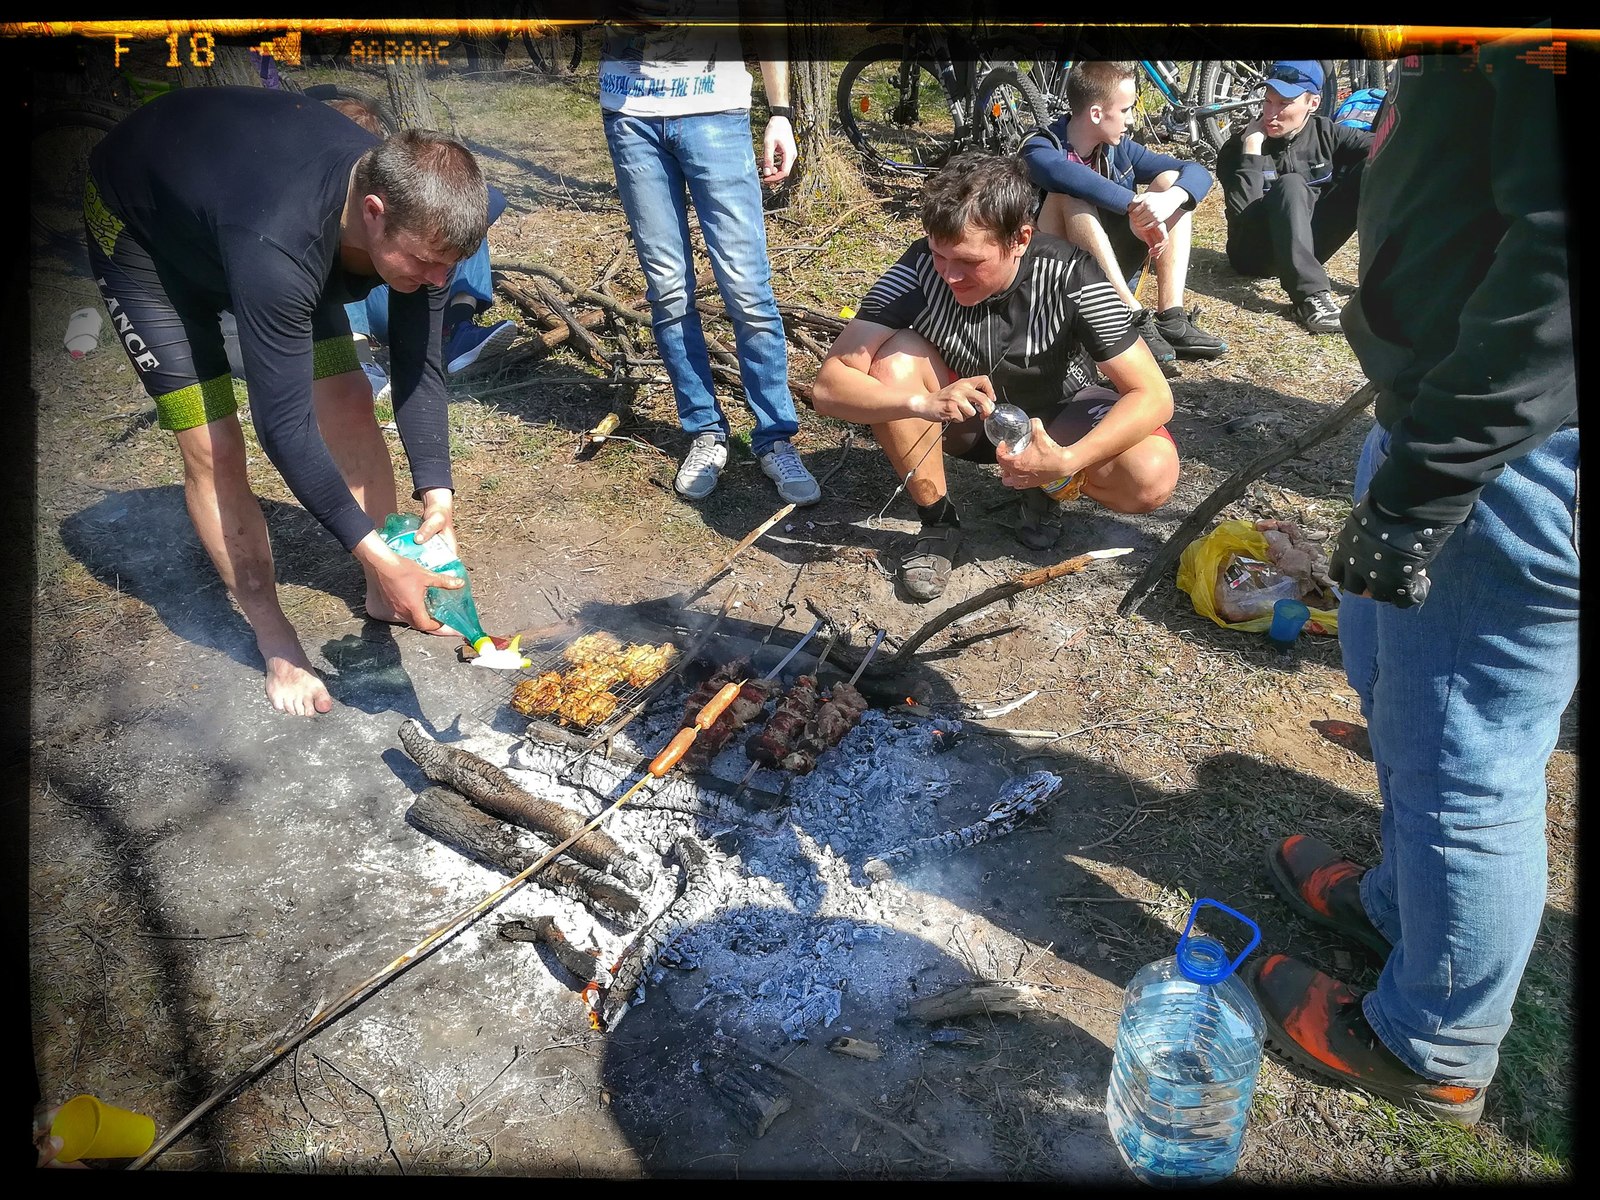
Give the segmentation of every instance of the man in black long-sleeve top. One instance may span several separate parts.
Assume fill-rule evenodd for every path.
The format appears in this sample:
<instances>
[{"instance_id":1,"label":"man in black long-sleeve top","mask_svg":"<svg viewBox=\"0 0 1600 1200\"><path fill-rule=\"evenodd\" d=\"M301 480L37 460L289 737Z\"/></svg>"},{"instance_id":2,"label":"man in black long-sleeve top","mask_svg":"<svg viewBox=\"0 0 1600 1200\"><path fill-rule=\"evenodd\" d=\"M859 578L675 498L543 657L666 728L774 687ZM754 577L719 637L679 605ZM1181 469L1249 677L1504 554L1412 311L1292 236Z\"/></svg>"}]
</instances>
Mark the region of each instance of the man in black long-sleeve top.
<instances>
[{"instance_id":1,"label":"man in black long-sleeve top","mask_svg":"<svg viewBox=\"0 0 1600 1200\"><path fill-rule=\"evenodd\" d=\"M1313 334L1340 332L1340 312L1323 265L1354 233L1363 167L1372 139L1371 132L1337 124L1319 113L1324 83L1322 67L1317 61L1276 61L1269 71L1262 113L1222 145L1216 171L1224 189L1228 258L1237 272L1252 277L1278 276L1293 305L1296 318Z\"/></svg>"},{"instance_id":2,"label":"man in black long-sleeve top","mask_svg":"<svg viewBox=\"0 0 1600 1200\"><path fill-rule=\"evenodd\" d=\"M439 134L409 130L384 142L327 105L285 92L249 88L183 89L126 117L92 152L85 208L91 264L113 325L165 429L173 430L184 462L187 507L202 543L255 634L273 707L299 716L327 712L333 703L278 601L266 524L252 492L220 319L224 309L234 313L256 431L264 451L299 500L365 568L368 616L448 633L425 609L427 587L460 587L460 581L425 570L387 547L376 527L397 505L393 465L374 417L371 388L359 367L344 306L381 282L390 285L394 413L424 517L416 540L440 537L454 550L451 474L440 341L445 282L456 263L473 252L484 237L487 190L471 152Z\"/></svg>"},{"instance_id":3,"label":"man in black long-sleeve top","mask_svg":"<svg viewBox=\"0 0 1600 1200\"><path fill-rule=\"evenodd\" d=\"M1573 141L1562 115L1583 112L1582 101L1549 66L1550 30L1525 30L1468 52L1402 58L1396 86L1379 115L1360 210L1361 284L1343 319L1352 348L1381 395L1355 477L1356 506L1331 554L1333 578L1345 589L1338 628L1346 673L1367 717L1382 802L1380 862L1369 869L1313 838L1297 834L1267 849L1273 881L1294 908L1366 945L1385 962L1375 988L1365 993L1282 954L1261 961L1256 985L1271 1045L1325 1080L1376 1093L1462 1125L1477 1121L1546 904L1545 769L1578 676L1578 405L1564 169Z\"/></svg>"}]
</instances>

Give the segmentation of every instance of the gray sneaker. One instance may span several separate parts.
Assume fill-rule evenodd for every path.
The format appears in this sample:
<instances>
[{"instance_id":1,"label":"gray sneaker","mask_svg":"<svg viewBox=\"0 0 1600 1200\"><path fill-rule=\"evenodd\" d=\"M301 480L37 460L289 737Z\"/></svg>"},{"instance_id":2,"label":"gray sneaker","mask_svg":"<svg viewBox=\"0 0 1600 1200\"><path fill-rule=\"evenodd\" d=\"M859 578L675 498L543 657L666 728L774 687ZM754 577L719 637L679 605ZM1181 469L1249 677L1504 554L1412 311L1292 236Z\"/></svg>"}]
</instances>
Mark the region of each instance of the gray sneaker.
<instances>
[{"instance_id":1,"label":"gray sneaker","mask_svg":"<svg viewBox=\"0 0 1600 1200\"><path fill-rule=\"evenodd\" d=\"M791 443L786 440L779 440L774 442L759 460L762 471L775 483L778 494L785 502L807 507L818 502L822 494L819 484L803 464Z\"/></svg>"},{"instance_id":2,"label":"gray sneaker","mask_svg":"<svg viewBox=\"0 0 1600 1200\"><path fill-rule=\"evenodd\" d=\"M674 487L679 494L690 499L701 499L712 492L727 461L728 453L726 444L718 440L714 433L707 432L697 436L691 444L674 481Z\"/></svg>"}]
</instances>

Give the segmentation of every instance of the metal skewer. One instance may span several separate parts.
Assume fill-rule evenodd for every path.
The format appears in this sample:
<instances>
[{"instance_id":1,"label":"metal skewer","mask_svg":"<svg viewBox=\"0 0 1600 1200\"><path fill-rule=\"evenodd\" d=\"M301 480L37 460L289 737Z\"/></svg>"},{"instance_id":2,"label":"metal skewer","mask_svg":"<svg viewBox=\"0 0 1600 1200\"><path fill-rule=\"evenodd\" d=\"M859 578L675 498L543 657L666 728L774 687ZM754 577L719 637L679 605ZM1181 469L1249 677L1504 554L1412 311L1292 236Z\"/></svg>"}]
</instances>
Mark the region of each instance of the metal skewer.
<instances>
[{"instance_id":1,"label":"metal skewer","mask_svg":"<svg viewBox=\"0 0 1600 1200\"><path fill-rule=\"evenodd\" d=\"M874 519L874 524L881 521L886 511L906 488L916 472L934 448L941 444L943 435L949 424L948 419L941 422L935 436L923 454L906 474L881 510Z\"/></svg>"},{"instance_id":2,"label":"metal skewer","mask_svg":"<svg viewBox=\"0 0 1600 1200\"><path fill-rule=\"evenodd\" d=\"M886 629L881 629L877 634L863 659L847 682L847 686L854 686L880 647L886 636Z\"/></svg>"}]
</instances>

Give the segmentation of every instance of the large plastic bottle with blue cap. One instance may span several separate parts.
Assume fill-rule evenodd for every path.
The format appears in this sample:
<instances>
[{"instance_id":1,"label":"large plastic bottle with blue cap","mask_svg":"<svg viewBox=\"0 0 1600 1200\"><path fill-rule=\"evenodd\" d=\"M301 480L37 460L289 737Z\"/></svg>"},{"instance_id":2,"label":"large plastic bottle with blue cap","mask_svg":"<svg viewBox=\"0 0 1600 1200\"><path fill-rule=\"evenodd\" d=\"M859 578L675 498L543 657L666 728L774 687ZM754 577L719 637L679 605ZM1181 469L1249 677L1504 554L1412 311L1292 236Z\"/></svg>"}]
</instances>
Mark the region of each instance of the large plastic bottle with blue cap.
<instances>
[{"instance_id":1,"label":"large plastic bottle with blue cap","mask_svg":"<svg viewBox=\"0 0 1600 1200\"><path fill-rule=\"evenodd\" d=\"M1215 901L1201 898L1192 906L1175 955L1144 966L1128 984L1119 1024L1106 1109L1110 1132L1126 1164L1142 1182L1163 1186L1205 1184L1227 1177L1237 1164L1262 1057L1264 1022L1254 998L1235 970L1260 941L1260 929L1245 916ZM1233 959L1219 940L1193 932L1197 913L1208 905L1241 921L1253 935L1244 950Z\"/></svg>"}]
</instances>

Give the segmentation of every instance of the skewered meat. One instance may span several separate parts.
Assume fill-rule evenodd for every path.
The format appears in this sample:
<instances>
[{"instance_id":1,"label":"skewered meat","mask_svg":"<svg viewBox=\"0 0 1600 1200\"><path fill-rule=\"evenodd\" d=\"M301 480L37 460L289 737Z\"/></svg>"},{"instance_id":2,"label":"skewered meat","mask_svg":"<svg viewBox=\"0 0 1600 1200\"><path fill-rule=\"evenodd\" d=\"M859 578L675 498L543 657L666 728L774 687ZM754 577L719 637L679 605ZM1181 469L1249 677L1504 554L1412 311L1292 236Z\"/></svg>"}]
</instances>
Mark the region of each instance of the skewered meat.
<instances>
[{"instance_id":1,"label":"skewered meat","mask_svg":"<svg viewBox=\"0 0 1600 1200\"><path fill-rule=\"evenodd\" d=\"M719 667L691 693L686 701L684 716L680 724L686 726L693 723L697 715L716 695L725 684L735 681L745 674L749 664L748 658L741 657L731 660Z\"/></svg>"},{"instance_id":2,"label":"skewered meat","mask_svg":"<svg viewBox=\"0 0 1600 1200\"><path fill-rule=\"evenodd\" d=\"M858 722L868 706L866 700L856 688L847 683L842 683L834 688L829 698L818 710L815 723L816 729L815 743L818 749L825 749L838 744Z\"/></svg>"},{"instance_id":3,"label":"skewered meat","mask_svg":"<svg viewBox=\"0 0 1600 1200\"><path fill-rule=\"evenodd\" d=\"M709 728L702 731L684 755L684 764L687 769L695 770L707 767L739 730L760 714L777 684L774 679L749 680L741 686L739 693Z\"/></svg>"},{"instance_id":4,"label":"skewered meat","mask_svg":"<svg viewBox=\"0 0 1600 1200\"><path fill-rule=\"evenodd\" d=\"M514 710L526 716L544 715L556 712L561 703L563 694L562 677L559 672L547 671L533 679L521 681L513 691L509 704Z\"/></svg>"},{"instance_id":5,"label":"skewered meat","mask_svg":"<svg viewBox=\"0 0 1600 1200\"><path fill-rule=\"evenodd\" d=\"M570 664L579 665L593 661L602 661L615 655L622 650L622 643L614 636L605 630L578 636L562 650L562 655Z\"/></svg>"},{"instance_id":6,"label":"skewered meat","mask_svg":"<svg viewBox=\"0 0 1600 1200\"><path fill-rule=\"evenodd\" d=\"M799 745L820 704L814 677L801 675L780 702L763 730L749 739L746 744L746 752L750 759L770 767L776 766Z\"/></svg>"}]
</instances>

